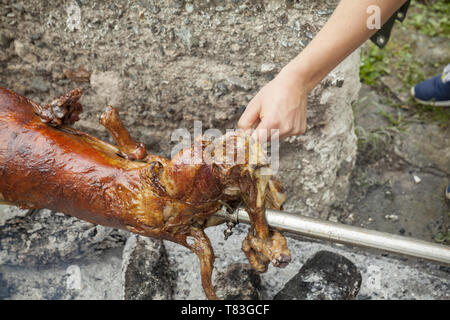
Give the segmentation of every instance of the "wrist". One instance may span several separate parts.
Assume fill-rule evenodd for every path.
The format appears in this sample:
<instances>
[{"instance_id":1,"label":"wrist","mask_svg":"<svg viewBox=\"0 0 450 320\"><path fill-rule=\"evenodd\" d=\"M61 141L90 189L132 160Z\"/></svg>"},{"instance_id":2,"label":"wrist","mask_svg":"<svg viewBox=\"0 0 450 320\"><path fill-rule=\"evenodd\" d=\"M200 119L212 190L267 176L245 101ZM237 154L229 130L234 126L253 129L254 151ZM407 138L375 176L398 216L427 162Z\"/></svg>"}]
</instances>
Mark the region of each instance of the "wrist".
<instances>
[{"instance_id":1,"label":"wrist","mask_svg":"<svg viewBox=\"0 0 450 320\"><path fill-rule=\"evenodd\" d=\"M278 76L279 77L286 79L290 82L297 88L305 93L309 93L317 84L314 80L313 74L308 69L304 64L300 63L295 59L290 62L284 67L283 67Z\"/></svg>"}]
</instances>

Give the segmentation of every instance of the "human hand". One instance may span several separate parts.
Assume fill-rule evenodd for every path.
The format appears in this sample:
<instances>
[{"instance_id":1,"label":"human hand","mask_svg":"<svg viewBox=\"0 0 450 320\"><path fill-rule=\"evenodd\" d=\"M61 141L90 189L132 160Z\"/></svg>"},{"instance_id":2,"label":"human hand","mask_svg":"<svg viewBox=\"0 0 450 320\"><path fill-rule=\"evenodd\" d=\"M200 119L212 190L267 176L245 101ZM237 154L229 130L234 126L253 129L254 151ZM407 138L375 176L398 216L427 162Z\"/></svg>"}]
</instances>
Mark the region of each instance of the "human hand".
<instances>
[{"instance_id":1,"label":"human hand","mask_svg":"<svg viewBox=\"0 0 450 320\"><path fill-rule=\"evenodd\" d=\"M285 67L274 79L264 86L250 102L247 106L238 123L238 127L248 132L255 128L252 137L260 141L267 137L269 142L271 138L271 129L279 129L279 139L282 140L290 136L299 135L304 133L306 129L306 116L307 98L309 90L294 71Z\"/></svg>"}]
</instances>

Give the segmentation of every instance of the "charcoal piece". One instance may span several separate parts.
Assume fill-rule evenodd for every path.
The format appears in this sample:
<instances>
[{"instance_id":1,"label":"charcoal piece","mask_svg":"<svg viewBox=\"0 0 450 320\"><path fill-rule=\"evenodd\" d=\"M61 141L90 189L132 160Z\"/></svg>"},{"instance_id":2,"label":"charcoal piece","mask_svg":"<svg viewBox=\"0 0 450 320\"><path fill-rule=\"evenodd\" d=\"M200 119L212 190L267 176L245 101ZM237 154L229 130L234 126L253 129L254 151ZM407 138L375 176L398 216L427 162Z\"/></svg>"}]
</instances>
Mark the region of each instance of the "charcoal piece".
<instances>
[{"instance_id":1,"label":"charcoal piece","mask_svg":"<svg viewBox=\"0 0 450 320\"><path fill-rule=\"evenodd\" d=\"M163 300L172 299L175 283L175 274L171 271L164 245L162 240L133 235L127 241L124 249L122 267L122 272L124 295L124 300Z\"/></svg>"},{"instance_id":2,"label":"charcoal piece","mask_svg":"<svg viewBox=\"0 0 450 320\"><path fill-rule=\"evenodd\" d=\"M216 293L219 299L228 300L259 300L260 296L259 289L260 291L261 280L259 274L254 270L253 270L249 264L237 263L229 266L224 273L217 278L215 286Z\"/></svg>"},{"instance_id":3,"label":"charcoal piece","mask_svg":"<svg viewBox=\"0 0 450 320\"><path fill-rule=\"evenodd\" d=\"M327 251L320 251L307 261L293 278L289 280L282 290L274 296L274 300L343 300L352 299L356 297L359 291L361 283L361 274L355 265L348 259L338 254Z\"/></svg>"}]
</instances>

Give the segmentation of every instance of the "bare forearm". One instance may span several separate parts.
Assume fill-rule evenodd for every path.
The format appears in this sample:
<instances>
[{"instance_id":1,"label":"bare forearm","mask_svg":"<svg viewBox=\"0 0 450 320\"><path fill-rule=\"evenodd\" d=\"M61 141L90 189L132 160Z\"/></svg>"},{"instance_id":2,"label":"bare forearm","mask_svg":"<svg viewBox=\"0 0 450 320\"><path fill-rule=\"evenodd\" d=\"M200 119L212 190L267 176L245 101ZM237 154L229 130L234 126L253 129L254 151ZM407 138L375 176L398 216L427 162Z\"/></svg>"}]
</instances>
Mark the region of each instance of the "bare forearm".
<instances>
[{"instance_id":1,"label":"bare forearm","mask_svg":"<svg viewBox=\"0 0 450 320\"><path fill-rule=\"evenodd\" d=\"M284 72L292 73L292 76L297 78L300 83L308 91L315 87L321 80L352 52L377 31L376 29L369 29L367 26L367 20L370 15L366 9L373 4L380 8L381 18L381 25L391 17L395 11L399 9L406 0L342 0L339 4L331 17L322 29L305 49L284 68Z\"/></svg>"}]
</instances>

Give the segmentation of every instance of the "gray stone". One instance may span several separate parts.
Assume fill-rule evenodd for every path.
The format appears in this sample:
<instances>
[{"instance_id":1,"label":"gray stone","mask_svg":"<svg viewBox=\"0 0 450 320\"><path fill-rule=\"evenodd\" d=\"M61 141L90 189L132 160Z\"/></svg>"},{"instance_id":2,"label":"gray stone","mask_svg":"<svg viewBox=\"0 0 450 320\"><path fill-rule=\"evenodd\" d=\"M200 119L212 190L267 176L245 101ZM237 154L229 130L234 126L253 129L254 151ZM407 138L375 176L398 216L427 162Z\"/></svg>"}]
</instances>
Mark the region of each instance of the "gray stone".
<instances>
[{"instance_id":1,"label":"gray stone","mask_svg":"<svg viewBox=\"0 0 450 320\"><path fill-rule=\"evenodd\" d=\"M0 48L5 49L9 48L10 42L11 44L12 39L7 36L3 34L0 34Z\"/></svg>"},{"instance_id":2,"label":"gray stone","mask_svg":"<svg viewBox=\"0 0 450 320\"><path fill-rule=\"evenodd\" d=\"M16 207L11 207L7 205L0 205L0 226L4 225L8 220L13 218L16 217L22 217L26 216L29 211L30 210L26 210L20 209Z\"/></svg>"},{"instance_id":3,"label":"gray stone","mask_svg":"<svg viewBox=\"0 0 450 320\"><path fill-rule=\"evenodd\" d=\"M185 0L175 0L171 1L172 3L172 5L173 7L178 9L183 7L185 2Z\"/></svg>"},{"instance_id":4,"label":"gray stone","mask_svg":"<svg viewBox=\"0 0 450 320\"><path fill-rule=\"evenodd\" d=\"M219 97L224 95L228 93L228 88L225 82L220 82L215 86L214 91L215 95Z\"/></svg>"},{"instance_id":5,"label":"gray stone","mask_svg":"<svg viewBox=\"0 0 450 320\"><path fill-rule=\"evenodd\" d=\"M42 35L42 34L38 32L39 33L34 33L30 35L30 40L33 42L35 42L41 39Z\"/></svg>"},{"instance_id":6,"label":"gray stone","mask_svg":"<svg viewBox=\"0 0 450 320\"><path fill-rule=\"evenodd\" d=\"M147 238L132 234L129 238L125 246L123 254L122 271L122 276L124 295L124 299L129 300L164 300L171 299L173 294L175 274L171 271L163 242L159 239Z\"/></svg>"},{"instance_id":7,"label":"gray stone","mask_svg":"<svg viewBox=\"0 0 450 320\"><path fill-rule=\"evenodd\" d=\"M449 142L450 130L450 126L441 126L437 123L411 123L406 130L397 135L394 140L396 154L404 159L408 162L420 168L434 167L449 175L450 173L450 146Z\"/></svg>"},{"instance_id":8,"label":"gray stone","mask_svg":"<svg viewBox=\"0 0 450 320\"><path fill-rule=\"evenodd\" d=\"M277 67L276 66L275 64L271 63L263 63L260 68L260 72L264 74L267 73L271 73L275 71Z\"/></svg>"},{"instance_id":9,"label":"gray stone","mask_svg":"<svg viewBox=\"0 0 450 320\"><path fill-rule=\"evenodd\" d=\"M185 5L185 9L187 13L192 13L194 10L194 5L191 3L186 3Z\"/></svg>"},{"instance_id":10,"label":"gray stone","mask_svg":"<svg viewBox=\"0 0 450 320\"><path fill-rule=\"evenodd\" d=\"M227 81L231 87L235 88L240 90L247 91L251 89L251 86L242 79L237 77L231 77L227 79Z\"/></svg>"},{"instance_id":11,"label":"gray stone","mask_svg":"<svg viewBox=\"0 0 450 320\"><path fill-rule=\"evenodd\" d=\"M183 28L175 33L185 46L190 50L199 44L199 40L198 39L191 30L191 28Z\"/></svg>"},{"instance_id":12,"label":"gray stone","mask_svg":"<svg viewBox=\"0 0 450 320\"><path fill-rule=\"evenodd\" d=\"M307 261L300 270L284 287L274 298L276 300L341 300L352 299L356 297L360 288L362 279L359 271L355 265L348 259L338 254L327 251L320 251Z\"/></svg>"},{"instance_id":13,"label":"gray stone","mask_svg":"<svg viewBox=\"0 0 450 320\"><path fill-rule=\"evenodd\" d=\"M48 81L46 81L43 77L37 76L39 77L34 77L31 82L30 88L31 86L31 88L41 92L48 92L50 85Z\"/></svg>"},{"instance_id":14,"label":"gray stone","mask_svg":"<svg viewBox=\"0 0 450 320\"><path fill-rule=\"evenodd\" d=\"M3 277L3 275L4 274L0 273L0 300L3 300L10 297L12 293L13 289Z\"/></svg>"},{"instance_id":15,"label":"gray stone","mask_svg":"<svg viewBox=\"0 0 450 320\"><path fill-rule=\"evenodd\" d=\"M219 299L228 300L260 300L261 279L259 274L254 270L253 270L249 264L237 263L238 264L233 264L228 267L223 274L218 277L215 282L215 287L216 293Z\"/></svg>"},{"instance_id":16,"label":"gray stone","mask_svg":"<svg viewBox=\"0 0 450 320\"><path fill-rule=\"evenodd\" d=\"M99 254L102 250L122 246L125 241L128 232L96 225L59 213L44 209L33 213L27 214L15 207L6 207L5 211L17 212L17 214L7 213L9 219L0 221L0 264L20 266L36 266L75 260Z\"/></svg>"}]
</instances>

